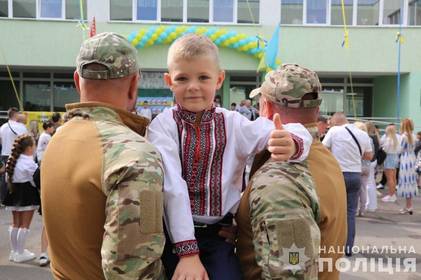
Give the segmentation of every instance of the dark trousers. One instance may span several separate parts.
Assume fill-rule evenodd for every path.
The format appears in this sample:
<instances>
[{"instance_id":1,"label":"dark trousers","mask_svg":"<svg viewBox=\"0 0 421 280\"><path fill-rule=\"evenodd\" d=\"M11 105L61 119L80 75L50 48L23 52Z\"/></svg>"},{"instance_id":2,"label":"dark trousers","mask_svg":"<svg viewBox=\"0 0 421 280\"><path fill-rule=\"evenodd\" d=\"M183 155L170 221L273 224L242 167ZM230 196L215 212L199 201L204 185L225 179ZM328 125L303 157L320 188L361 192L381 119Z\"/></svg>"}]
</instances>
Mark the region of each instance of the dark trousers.
<instances>
[{"instance_id":1,"label":"dark trousers","mask_svg":"<svg viewBox=\"0 0 421 280\"><path fill-rule=\"evenodd\" d=\"M196 237L200 251L200 259L208 274L210 280L242 280L240 265L234 250L234 245L226 242L224 238L218 236L212 229L212 233L208 234L199 233L196 229ZM162 257L163 264L165 268L167 278L171 279L175 271L177 265L179 261L179 257L173 253L173 246L167 234L166 235L166 243ZM199 231L203 232L206 230L202 229Z\"/></svg>"},{"instance_id":2,"label":"dark trousers","mask_svg":"<svg viewBox=\"0 0 421 280\"><path fill-rule=\"evenodd\" d=\"M356 233L355 218L358 205L358 195L360 190L361 184L361 173L353 172L343 172L346 187L347 199L347 216L348 232L346 246L346 254L351 256L352 252L352 248L354 244L355 234Z\"/></svg>"}]
</instances>

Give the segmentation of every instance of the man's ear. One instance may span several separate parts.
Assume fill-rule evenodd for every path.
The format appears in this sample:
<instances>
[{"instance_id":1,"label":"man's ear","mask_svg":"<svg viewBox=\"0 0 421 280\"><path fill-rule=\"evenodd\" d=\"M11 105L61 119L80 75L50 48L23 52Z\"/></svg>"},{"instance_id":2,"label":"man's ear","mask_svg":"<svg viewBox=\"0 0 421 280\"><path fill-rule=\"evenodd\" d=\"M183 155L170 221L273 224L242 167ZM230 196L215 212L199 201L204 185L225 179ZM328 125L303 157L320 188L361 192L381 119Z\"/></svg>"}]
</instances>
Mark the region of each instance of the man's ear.
<instances>
[{"instance_id":1,"label":"man's ear","mask_svg":"<svg viewBox=\"0 0 421 280\"><path fill-rule=\"evenodd\" d=\"M225 71L223 70L221 70L218 75L217 86L216 88L219 90L222 86L225 79Z\"/></svg>"},{"instance_id":2,"label":"man's ear","mask_svg":"<svg viewBox=\"0 0 421 280\"><path fill-rule=\"evenodd\" d=\"M77 91L80 96L80 77L77 71L75 71L74 74L74 83Z\"/></svg>"},{"instance_id":3,"label":"man's ear","mask_svg":"<svg viewBox=\"0 0 421 280\"><path fill-rule=\"evenodd\" d=\"M167 86L171 89L172 88L172 84L171 75L168 73L164 73L164 81Z\"/></svg>"},{"instance_id":4,"label":"man's ear","mask_svg":"<svg viewBox=\"0 0 421 280\"><path fill-rule=\"evenodd\" d=\"M139 79L140 79L139 74L136 74L135 76L134 74L130 80L130 85L128 93L128 96L129 100L137 99L137 94Z\"/></svg>"},{"instance_id":5,"label":"man's ear","mask_svg":"<svg viewBox=\"0 0 421 280\"><path fill-rule=\"evenodd\" d=\"M261 96L259 101L260 111L260 115L269 119L272 120L274 113L273 103L267 101L265 97Z\"/></svg>"}]
</instances>

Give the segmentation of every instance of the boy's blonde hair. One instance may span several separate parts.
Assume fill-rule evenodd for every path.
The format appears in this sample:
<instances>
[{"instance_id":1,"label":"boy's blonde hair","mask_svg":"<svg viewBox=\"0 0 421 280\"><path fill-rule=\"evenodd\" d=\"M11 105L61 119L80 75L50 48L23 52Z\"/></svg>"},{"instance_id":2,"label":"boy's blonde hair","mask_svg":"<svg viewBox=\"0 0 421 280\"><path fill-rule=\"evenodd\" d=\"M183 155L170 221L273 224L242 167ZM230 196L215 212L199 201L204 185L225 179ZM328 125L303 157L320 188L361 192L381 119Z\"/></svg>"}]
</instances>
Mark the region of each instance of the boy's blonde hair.
<instances>
[{"instance_id":1,"label":"boy's blonde hair","mask_svg":"<svg viewBox=\"0 0 421 280\"><path fill-rule=\"evenodd\" d=\"M185 60L189 60L197 57L206 55L211 56L214 60L219 70L220 67L219 62L219 53L218 48L207 36L190 33L183 36L177 39L170 47L168 52L167 61L167 65L169 69L171 65L174 61L181 59Z\"/></svg>"}]
</instances>

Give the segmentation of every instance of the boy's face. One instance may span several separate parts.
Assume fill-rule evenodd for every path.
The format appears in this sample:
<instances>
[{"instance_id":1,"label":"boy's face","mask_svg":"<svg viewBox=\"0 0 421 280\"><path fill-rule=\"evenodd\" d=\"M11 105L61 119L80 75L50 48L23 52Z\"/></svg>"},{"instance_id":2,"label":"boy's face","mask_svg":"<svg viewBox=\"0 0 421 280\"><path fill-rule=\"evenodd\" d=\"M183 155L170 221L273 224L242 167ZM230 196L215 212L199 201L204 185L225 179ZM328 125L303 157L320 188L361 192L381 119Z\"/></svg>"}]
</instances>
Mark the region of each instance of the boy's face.
<instances>
[{"instance_id":1,"label":"boy's face","mask_svg":"<svg viewBox=\"0 0 421 280\"><path fill-rule=\"evenodd\" d=\"M164 78L174 95L176 101L182 108L192 112L198 112L209 109L212 107L214 100L215 92L221 87L225 77L224 71L220 70L217 65L216 61L210 56L205 55L193 58L188 60L180 59L172 61L169 68L169 73L165 74Z\"/></svg>"}]
</instances>

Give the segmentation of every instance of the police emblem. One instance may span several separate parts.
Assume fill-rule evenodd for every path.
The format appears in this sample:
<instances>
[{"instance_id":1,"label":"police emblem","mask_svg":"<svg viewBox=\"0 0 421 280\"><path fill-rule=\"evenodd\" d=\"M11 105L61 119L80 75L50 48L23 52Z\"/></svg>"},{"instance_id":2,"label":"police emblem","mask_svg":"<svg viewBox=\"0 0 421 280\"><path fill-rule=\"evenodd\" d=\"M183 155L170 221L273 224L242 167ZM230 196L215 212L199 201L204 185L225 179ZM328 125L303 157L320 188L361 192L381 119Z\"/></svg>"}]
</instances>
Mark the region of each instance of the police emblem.
<instances>
[{"instance_id":1,"label":"police emblem","mask_svg":"<svg viewBox=\"0 0 421 280\"><path fill-rule=\"evenodd\" d=\"M293 265L297 265L299 262L299 252L289 252L289 264Z\"/></svg>"},{"instance_id":2,"label":"police emblem","mask_svg":"<svg viewBox=\"0 0 421 280\"><path fill-rule=\"evenodd\" d=\"M285 267L285 269L290 270L294 275L299 271L304 271L305 269L305 264L309 259L305 254L305 248L299 248L293 243L291 247L289 248L282 248L282 253L281 260Z\"/></svg>"}]
</instances>

